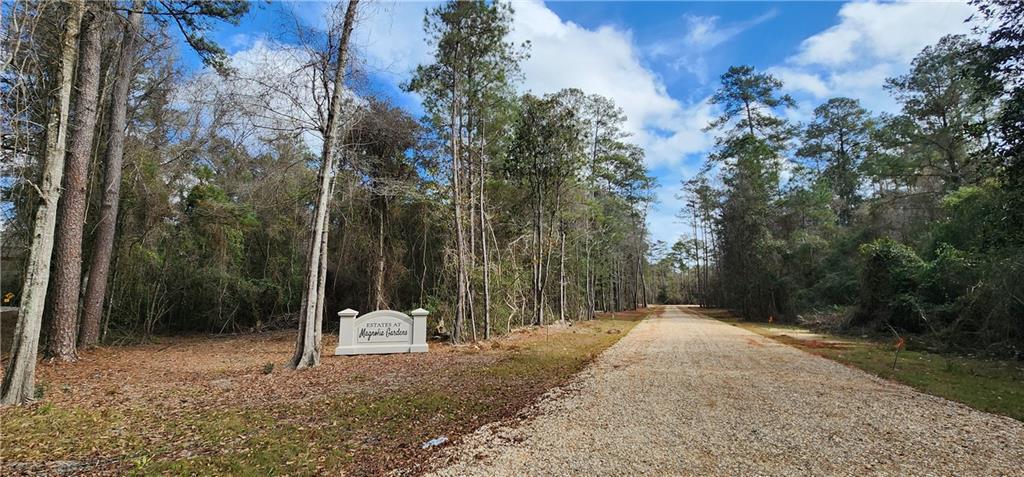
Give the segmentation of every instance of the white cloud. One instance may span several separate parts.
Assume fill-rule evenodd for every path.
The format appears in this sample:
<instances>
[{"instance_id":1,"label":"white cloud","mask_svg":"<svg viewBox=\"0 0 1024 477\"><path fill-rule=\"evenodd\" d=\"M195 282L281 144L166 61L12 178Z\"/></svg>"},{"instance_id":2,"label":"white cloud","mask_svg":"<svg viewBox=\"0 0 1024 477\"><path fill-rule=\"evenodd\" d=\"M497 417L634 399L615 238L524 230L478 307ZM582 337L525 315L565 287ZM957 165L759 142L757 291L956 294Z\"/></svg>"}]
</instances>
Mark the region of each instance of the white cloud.
<instances>
[{"instance_id":1,"label":"white cloud","mask_svg":"<svg viewBox=\"0 0 1024 477\"><path fill-rule=\"evenodd\" d=\"M782 65L772 68L771 72L783 80L787 91L807 96L814 102L833 96L845 96L859 99L865 107L875 112L897 111L898 105L883 88L885 79L906 72L912 59L925 47L935 43L943 36L950 34L969 34L973 25L964 22L976 9L962 1L936 2L886 2L869 1L847 3L840 8L837 24L803 41L795 54Z\"/></svg>"},{"instance_id":2,"label":"white cloud","mask_svg":"<svg viewBox=\"0 0 1024 477\"><path fill-rule=\"evenodd\" d=\"M907 72L911 59L926 46L933 44L944 35L970 32L972 25L963 22L975 9L963 2L931 3L883 3L870 1L849 3L841 7L836 25L806 39L791 58L767 70L784 82L786 91L798 96L799 108L785 111L786 118L796 122L809 119L815 106L831 96L846 96L859 99L865 107L875 112L897 111L898 105L883 88L886 78ZM717 29L719 21L712 16L688 19L688 32L682 40L657 44L648 49L648 56L666 61L676 50L676 65L700 77L704 69L702 48L711 48L729 39L730 35ZM661 203L650 213L649 224L653 237L670 242L680 235L687 233L688 226L675 216L682 204L675 198L680 178L675 170L661 172L657 195ZM690 107L686 114L676 115L691 119L690 123L681 123L672 136L698 142L703 138L694 131L706 124L711 112L708 108ZM648 153L655 157L665 157L671 149L686 150L665 139L648 143ZM697 120L700 115L707 115L705 119ZM692 175L684 171L682 178Z\"/></svg>"},{"instance_id":3,"label":"white cloud","mask_svg":"<svg viewBox=\"0 0 1024 477\"><path fill-rule=\"evenodd\" d=\"M870 1L846 3L839 11L840 22L827 30L804 40L797 55L793 59L796 64L844 65L865 57L905 62L913 58L924 46L934 43L944 35L952 33L969 33L971 26L963 21L976 10L964 2L921 2L881 3Z\"/></svg>"},{"instance_id":4,"label":"white cloud","mask_svg":"<svg viewBox=\"0 0 1024 477\"><path fill-rule=\"evenodd\" d=\"M655 192L657 203L648 213L648 229L652 240L661 240L670 246L689 229L689 222L676 216L685 203L677 197L680 193L681 185L680 176L670 175L663 178Z\"/></svg>"},{"instance_id":5,"label":"white cloud","mask_svg":"<svg viewBox=\"0 0 1024 477\"><path fill-rule=\"evenodd\" d=\"M749 20L725 25L720 25L720 16L685 15L682 19L686 33L680 37L660 40L646 47L645 50L648 57L653 60L665 63L671 69L677 71L685 71L695 76L701 84L707 83L709 78L706 54L718 46L732 39L748 29L773 18L778 14L777 10L772 9L763 14Z\"/></svg>"},{"instance_id":6,"label":"white cloud","mask_svg":"<svg viewBox=\"0 0 1024 477\"><path fill-rule=\"evenodd\" d=\"M719 17L715 16L708 17L694 16L687 16L686 20L689 25L688 34L684 37L686 45L705 51L709 50L729 40L743 32L759 24L775 18L779 14L777 10L773 9L751 19L719 27Z\"/></svg>"},{"instance_id":7,"label":"white cloud","mask_svg":"<svg viewBox=\"0 0 1024 477\"><path fill-rule=\"evenodd\" d=\"M852 28L841 28L837 26L804 40L801 45L801 51L794 59L795 63L804 65L809 64L818 64L837 65L847 63L855 58L853 48L862 38L862 33Z\"/></svg>"},{"instance_id":8,"label":"white cloud","mask_svg":"<svg viewBox=\"0 0 1024 477\"><path fill-rule=\"evenodd\" d=\"M766 71L780 80L790 89L806 91L811 94L816 98L826 98L831 92L831 88L818 75L798 70L790 67L781 66L770 68Z\"/></svg>"},{"instance_id":9,"label":"white cloud","mask_svg":"<svg viewBox=\"0 0 1024 477\"><path fill-rule=\"evenodd\" d=\"M883 87L887 78L905 73L908 69L909 64L900 62L882 62L877 64L857 69L834 71L828 75L828 81L834 91L845 96L859 99L864 107L874 112L896 112L899 108L898 104Z\"/></svg>"},{"instance_id":10,"label":"white cloud","mask_svg":"<svg viewBox=\"0 0 1024 477\"><path fill-rule=\"evenodd\" d=\"M636 135L635 140L644 147L647 154L647 165L653 169L670 169L677 170L688 167L685 161L686 156L709 150L713 143L712 135L703 131L704 127L715 118L715 110L706 99L698 103L675 112L667 118L660 119L657 124L665 123L668 128L646 129Z\"/></svg>"},{"instance_id":11,"label":"white cloud","mask_svg":"<svg viewBox=\"0 0 1024 477\"><path fill-rule=\"evenodd\" d=\"M396 84L409 78L417 65L430 61L432 53L423 29L423 21L426 10L436 7L437 2L397 1L385 1L365 4L360 13L358 27L354 29L354 46L364 55L358 55L364 62L368 71L389 76Z\"/></svg>"},{"instance_id":12,"label":"white cloud","mask_svg":"<svg viewBox=\"0 0 1024 477\"><path fill-rule=\"evenodd\" d=\"M236 33L229 38L227 43L230 48L235 49L239 49L246 48L253 44L256 40L256 36L246 33Z\"/></svg>"},{"instance_id":13,"label":"white cloud","mask_svg":"<svg viewBox=\"0 0 1024 477\"><path fill-rule=\"evenodd\" d=\"M511 39L517 43L531 41L530 57L522 64L526 89L538 93L549 93L564 88L576 87L587 93L600 94L611 98L626 111L632 133L640 132L642 125L653 117L669 114L680 106L669 96L653 72L643 67L633 46L630 33L606 26L591 31L571 22L564 22L542 4L530 2L517 4Z\"/></svg>"},{"instance_id":14,"label":"white cloud","mask_svg":"<svg viewBox=\"0 0 1024 477\"><path fill-rule=\"evenodd\" d=\"M685 154L703 150L710 146L710 139L700 130L711 116L708 105L701 103L687 107L670 96L660 78L642 64L639 51L630 33L607 25L591 30L571 22L564 21L539 2L521 2L514 5L516 10L511 38L516 43L531 41L530 57L522 65L525 80L524 89L540 94L575 87L589 94L599 94L610 98L625 111L628 118L626 129L634 135L634 140L646 149L649 167L678 165Z\"/></svg>"}]
</instances>

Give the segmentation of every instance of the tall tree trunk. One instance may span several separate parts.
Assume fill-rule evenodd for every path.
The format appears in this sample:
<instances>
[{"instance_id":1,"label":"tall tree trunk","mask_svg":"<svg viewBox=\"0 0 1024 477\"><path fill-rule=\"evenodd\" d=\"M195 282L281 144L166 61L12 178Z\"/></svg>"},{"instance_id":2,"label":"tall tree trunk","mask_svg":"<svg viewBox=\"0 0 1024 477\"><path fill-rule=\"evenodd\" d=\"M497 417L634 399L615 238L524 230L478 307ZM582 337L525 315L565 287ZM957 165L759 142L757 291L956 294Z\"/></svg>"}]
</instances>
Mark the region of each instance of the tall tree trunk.
<instances>
[{"instance_id":1,"label":"tall tree trunk","mask_svg":"<svg viewBox=\"0 0 1024 477\"><path fill-rule=\"evenodd\" d=\"M715 257L715 263L716 277L721 277L721 254L717 246L717 242L715 233L711 225L711 220L708 210L704 208L703 213L705 227L709 230L705 235L710 237L711 247L711 251ZM715 292L713 299L709 294L708 306L717 306L723 303L722 292L720 287L711 288L710 281L709 258L706 249L705 254L705 283L709 285L709 289L713 289ZM720 279L715 279L720 283Z\"/></svg>"},{"instance_id":2,"label":"tall tree trunk","mask_svg":"<svg viewBox=\"0 0 1024 477\"><path fill-rule=\"evenodd\" d=\"M99 342L100 324L107 287L117 224L124 152L124 143L127 120L127 101L132 80L132 68L135 57L137 40L142 24L142 11L145 7L145 0L135 0L122 34L121 48L116 70L110 105L108 140L104 157L106 169L99 221L96 225L96 233L83 305L78 344L85 347L92 346Z\"/></svg>"},{"instance_id":3,"label":"tall tree trunk","mask_svg":"<svg viewBox=\"0 0 1024 477\"><path fill-rule=\"evenodd\" d=\"M559 224L560 234L560 252L559 275L559 319L563 324L565 321L565 310L566 306L565 293L565 235L564 224Z\"/></svg>"},{"instance_id":4,"label":"tall tree trunk","mask_svg":"<svg viewBox=\"0 0 1024 477\"><path fill-rule=\"evenodd\" d=\"M468 215L468 266L468 270L474 270L476 265L477 241L477 202L474 196L476 192L476 170L473 151L474 147L473 140L473 118L471 112L466 114L465 143L463 150L466 156L464 164L464 175L466 182L464 187L465 193L465 199ZM472 109L472 104L467 104L467 109ZM473 294L472 285L468 293Z\"/></svg>"},{"instance_id":5,"label":"tall tree trunk","mask_svg":"<svg viewBox=\"0 0 1024 477\"><path fill-rule=\"evenodd\" d=\"M702 307L706 306L706 293L704 284L702 282L701 266L700 247L698 243L698 232L697 226L698 212L696 203L692 203L693 213L693 218L692 225L694 240L694 249L696 269L696 286L697 304Z\"/></svg>"},{"instance_id":6,"label":"tall tree trunk","mask_svg":"<svg viewBox=\"0 0 1024 477\"><path fill-rule=\"evenodd\" d=\"M462 174L460 153L461 145L461 122L457 113L453 118L453 175L453 185L454 189L453 200L455 211L457 266L457 290L458 294L456 320L454 324L452 338L454 343L460 342L463 338L464 325L467 313L466 295L468 291L467 282L465 243L463 224L462 184L460 179ZM456 88L453 92L453 102L457 102L458 95ZM458 110L458 105L454 107Z\"/></svg>"},{"instance_id":7,"label":"tall tree trunk","mask_svg":"<svg viewBox=\"0 0 1024 477\"><path fill-rule=\"evenodd\" d=\"M641 304L643 308L647 308L649 305L647 285L645 271L645 259L642 253L638 255L639 283L641 294Z\"/></svg>"},{"instance_id":8,"label":"tall tree trunk","mask_svg":"<svg viewBox=\"0 0 1024 477\"><path fill-rule=\"evenodd\" d=\"M333 86L326 126L323 131L323 144L321 156L321 168L318 179L318 193L307 256L308 269L304 279L304 294L295 351L288 366L298 369L319 365L322 334L322 325L326 279L328 228L334 171L338 149L337 145L339 124L341 120L344 83L349 41L359 0L350 0L345 14L334 73Z\"/></svg>"},{"instance_id":9,"label":"tall tree trunk","mask_svg":"<svg viewBox=\"0 0 1024 477\"><path fill-rule=\"evenodd\" d=\"M708 237L707 225L705 221L705 215L701 214L701 229L703 252L703 280L705 291L705 295L702 299L701 305L707 307L711 306L710 288L709 279L710 276L709 271L710 264L709 260Z\"/></svg>"},{"instance_id":10,"label":"tall tree trunk","mask_svg":"<svg viewBox=\"0 0 1024 477\"><path fill-rule=\"evenodd\" d=\"M480 134L481 144L481 151L479 159L479 207L481 242L483 282L484 339L489 339L491 331L490 308L490 285L489 268L490 264L487 237L485 198L486 171L484 157L485 143L482 129Z\"/></svg>"},{"instance_id":11,"label":"tall tree trunk","mask_svg":"<svg viewBox=\"0 0 1024 477\"><path fill-rule=\"evenodd\" d=\"M640 261L638 256L637 261L633 262L633 279L630 280L630 284L633 289L633 293L631 294L633 297L632 309L634 310L640 307Z\"/></svg>"},{"instance_id":12,"label":"tall tree trunk","mask_svg":"<svg viewBox=\"0 0 1024 477\"><path fill-rule=\"evenodd\" d=\"M51 293L51 328L46 355L58 360L68 362L77 360L76 344L78 328L78 309L81 286L82 244L86 207L86 190L89 174L88 170L97 118L103 24L103 12L91 8L83 14L81 26L81 38L77 70L77 85L78 93L75 103L69 149L67 153L64 174L64 190L58 205L58 222L60 229L56 235L53 289Z\"/></svg>"},{"instance_id":13,"label":"tall tree trunk","mask_svg":"<svg viewBox=\"0 0 1024 477\"><path fill-rule=\"evenodd\" d=\"M596 182L595 178L598 153L599 131L599 122L595 120L593 126L591 153L588 174L587 201L586 206L587 210L585 223L586 275L587 313L586 319L591 320L595 318L596 298L595 294L596 276L592 262L592 253L593 249L591 233L592 222L594 217L592 202L595 198ZM606 303L601 308L607 308Z\"/></svg>"},{"instance_id":14,"label":"tall tree trunk","mask_svg":"<svg viewBox=\"0 0 1024 477\"><path fill-rule=\"evenodd\" d=\"M319 365L319 359L322 348L322 327L325 308L326 289L328 262L328 244L330 224L330 208L328 207L325 223L322 232L322 239L320 245L320 259L315 314L317 318L315 321L313 349L313 354L316 358L315 363ZM334 185L333 180L328 193L328 197L333 197Z\"/></svg>"},{"instance_id":15,"label":"tall tree trunk","mask_svg":"<svg viewBox=\"0 0 1024 477\"><path fill-rule=\"evenodd\" d=\"M473 272L476 267L476 203L473 198L475 190L474 185L475 171L473 157L473 141L472 137L473 125L473 103L467 100L466 104L465 125L465 146L462 150L467 155L463 165L465 170L464 177L467 181L464 185L465 197L465 203L468 210L468 240L466 268L466 304L472 340L477 341L477 331L476 312L474 300L474 289L472 281ZM471 77L466 83L472 84Z\"/></svg>"},{"instance_id":16,"label":"tall tree trunk","mask_svg":"<svg viewBox=\"0 0 1024 477\"><path fill-rule=\"evenodd\" d=\"M550 215L547 240L543 240L549 245L543 250L543 262L540 285L540 294L541 304L546 303L547 298L546 294L547 290L547 285L551 268L551 260L554 252L554 248L551 244L556 243L558 231L556 225L559 214L560 206L560 191L556 188L555 198L556 200L555 207ZM542 307L541 312L541 323L544 323L544 310Z\"/></svg>"},{"instance_id":17,"label":"tall tree trunk","mask_svg":"<svg viewBox=\"0 0 1024 477\"><path fill-rule=\"evenodd\" d=\"M619 306L620 302L618 274L618 264L616 259L612 258L609 271L609 286L611 289L611 307L612 311L616 312L620 310Z\"/></svg>"},{"instance_id":18,"label":"tall tree trunk","mask_svg":"<svg viewBox=\"0 0 1024 477\"><path fill-rule=\"evenodd\" d=\"M618 278L619 302L618 311L624 311L627 309L629 296L628 291L626 260L624 256L622 259L617 260L618 270Z\"/></svg>"},{"instance_id":19,"label":"tall tree trunk","mask_svg":"<svg viewBox=\"0 0 1024 477\"><path fill-rule=\"evenodd\" d=\"M62 33L60 63L54 83L59 86L47 116L45 150L42 179L39 189L40 201L36 210L32 236L33 242L29 253L21 298L20 308L12 344L12 354L7 364L0 392L0 404L19 404L29 402L34 398L35 386L35 370L44 304L48 285L60 188L64 168L68 113L72 88L72 76L75 63L82 16L85 8L84 0L71 0L66 2L70 11Z\"/></svg>"},{"instance_id":20,"label":"tall tree trunk","mask_svg":"<svg viewBox=\"0 0 1024 477\"><path fill-rule=\"evenodd\" d=\"M623 311L623 288L622 269L618 260L615 260L615 275L612 282L614 288L615 304L611 306L611 309L615 311Z\"/></svg>"},{"instance_id":21,"label":"tall tree trunk","mask_svg":"<svg viewBox=\"0 0 1024 477\"><path fill-rule=\"evenodd\" d=\"M585 251L585 281L584 286L585 290L586 310L585 320L589 320L593 319L594 307L594 293L591 276L592 274L590 235L590 219L588 210L588 216L586 220L586 225L584 233L585 241L584 247Z\"/></svg>"},{"instance_id":22,"label":"tall tree trunk","mask_svg":"<svg viewBox=\"0 0 1024 477\"><path fill-rule=\"evenodd\" d=\"M541 198L541 188L538 184L534 189L534 278L533 283L534 305L534 325L539 326L543 324L543 291L542 276L544 272L543 263L543 249L542 245L543 237L543 216Z\"/></svg>"},{"instance_id":23,"label":"tall tree trunk","mask_svg":"<svg viewBox=\"0 0 1024 477\"><path fill-rule=\"evenodd\" d=\"M378 211L379 218L378 229L378 234L377 267L375 279L375 308L378 310L387 308L386 300L384 298L384 293L383 289L385 268L384 239L384 219L386 207L386 198L381 198L382 203Z\"/></svg>"},{"instance_id":24,"label":"tall tree trunk","mask_svg":"<svg viewBox=\"0 0 1024 477\"><path fill-rule=\"evenodd\" d=\"M592 320L595 319L596 307L596 295L595 291L596 283L596 276L591 269L588 278L588 284L589 288L588 297L588 320ZM591 258L588 251L588 265L590 265Z\"/></svg>"},{"instance_id":25,"label":"tall tree trunk","mask_svg":"<svg viewBox=\"0 0 1024 477\"><path fill-rule=\"evenodd\" d=\"M452 341L458 344L462 339L462 334L466 312L466 301L467 287L465 245L462 214L461 187L461 166L460 155L461 131L460 118L458 110L458 88L453 79L450 111L451 131L452 179L452 198L456 231L457 277L456 317L451 336Z\"/></svg>"},{"instance_id":26,"label":"tall tree trunk","mask_svg":"<svg viewBox=\"0 0 1024 477\"><path fill-rule=\"evenodd\" d=\"M602 311L607 312L612 311L613 306L613 300L611 295L612 291L612 285L610 281L611 276L609 267L609 272L607 278L610 280L602 282L602 298L603 302ZM611 265L606 263L606 267Z\"/></svg>"}]
</instances>

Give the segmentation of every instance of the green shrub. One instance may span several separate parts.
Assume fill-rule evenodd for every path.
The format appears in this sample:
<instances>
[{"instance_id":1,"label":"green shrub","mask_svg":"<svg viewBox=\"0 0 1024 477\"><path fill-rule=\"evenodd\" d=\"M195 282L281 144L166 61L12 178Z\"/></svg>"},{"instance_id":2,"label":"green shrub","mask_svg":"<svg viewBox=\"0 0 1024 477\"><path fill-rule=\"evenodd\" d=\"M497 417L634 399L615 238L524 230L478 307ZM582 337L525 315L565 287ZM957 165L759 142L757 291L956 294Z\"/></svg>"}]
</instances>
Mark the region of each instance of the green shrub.
<instances>
[{"instance_id":1,"label":"green shrub","mask_svg":"<svg viewBox=\"0 0 1024 477\"><path fill-rule=\"evenodd\" d=\"M990 180L976 186L964 186L943 197L941 205L946 218L933 224L931 233L935 242L949 244L961 250L972 251L982 251L1012 243L1014 231L1007 227L1005 220L1006 213L1004 195L996 181Z\"/></svg>"},{"instance_id":2,"label":"green shrub","mask_svg":"<svg viewBox=\"0 0 1024 477\"><path fill-rule=\"evenodd\" d=\"M860 282L860 294L859 307L854 319L854 324L881 326L887 324L901 330L910 331L920 331L924 328L916 295L926 266L925 262L910 248L889 238L882 238L861 246L859 250L863 260Z\"/></svg>"},{"instance_id":3,"label":"green shrub","mask_svg":"<svg viewBox=\"0 0 1024 477\"><path fill-rule=\"evenodd\" d=\"M978 282L978 270L975 260L971 255L948 244L942 243L935 252L935 259L928 264L922 277L921 297L927 302L938 306L955 304L961 297L967 294L972 286Z\"/></svg>"}]
</instances>

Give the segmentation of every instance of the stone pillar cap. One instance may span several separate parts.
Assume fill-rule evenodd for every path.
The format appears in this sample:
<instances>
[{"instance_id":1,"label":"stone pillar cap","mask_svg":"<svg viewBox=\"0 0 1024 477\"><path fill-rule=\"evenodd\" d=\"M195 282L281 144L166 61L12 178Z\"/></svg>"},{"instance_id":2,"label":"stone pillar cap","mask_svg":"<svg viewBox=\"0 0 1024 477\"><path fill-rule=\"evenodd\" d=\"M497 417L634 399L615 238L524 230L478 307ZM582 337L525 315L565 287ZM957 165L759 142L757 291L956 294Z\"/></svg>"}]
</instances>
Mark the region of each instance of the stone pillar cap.
<instances>
[{"instance_id":1,"label":"stone pillar cap","mask_svg":"<svg viewBox=\"0 0 1024 477\"><path fill-rule=\"evenodd\" d=\"M358 311L348 308L346 309L338 312L339 317L340 316L346 316L351 315L353 316L358 314Z\"/></svg>"},{"instance_id":2,"label":"stone pillar cap","mask_svg":"<svg viewBox=\"0 0 1024 477\"><path fill-rule=\"evenodd\" d=\"M428 315L429 313L428 311L422 308L418 308L410 312L411 315Z\"/></svg>"}]
</instances>

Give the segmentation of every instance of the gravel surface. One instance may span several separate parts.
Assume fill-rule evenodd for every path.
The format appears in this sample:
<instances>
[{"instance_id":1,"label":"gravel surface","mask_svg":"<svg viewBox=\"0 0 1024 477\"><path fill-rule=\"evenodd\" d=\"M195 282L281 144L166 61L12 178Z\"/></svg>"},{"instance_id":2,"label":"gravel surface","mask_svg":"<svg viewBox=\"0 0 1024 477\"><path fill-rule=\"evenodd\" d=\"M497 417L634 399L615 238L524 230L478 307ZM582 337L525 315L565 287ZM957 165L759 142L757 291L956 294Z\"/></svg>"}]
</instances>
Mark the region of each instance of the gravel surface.
<instances>
[{"instance_id":1,"label":"gravel surface","mask_svg":"<svg viewBox=\"0 0 1024 477\"><path fill-rule=\"evenodd\" d=\"M979 411L890 382L726 324L694 315L684 307L671 307L659 318L644 320L564 389L556 390L536 405L533 417L518 425L487 425L441 456L447 466L435 475L817 475L1024 476L1024 423Z\"/></svg>"}]
</instances>

